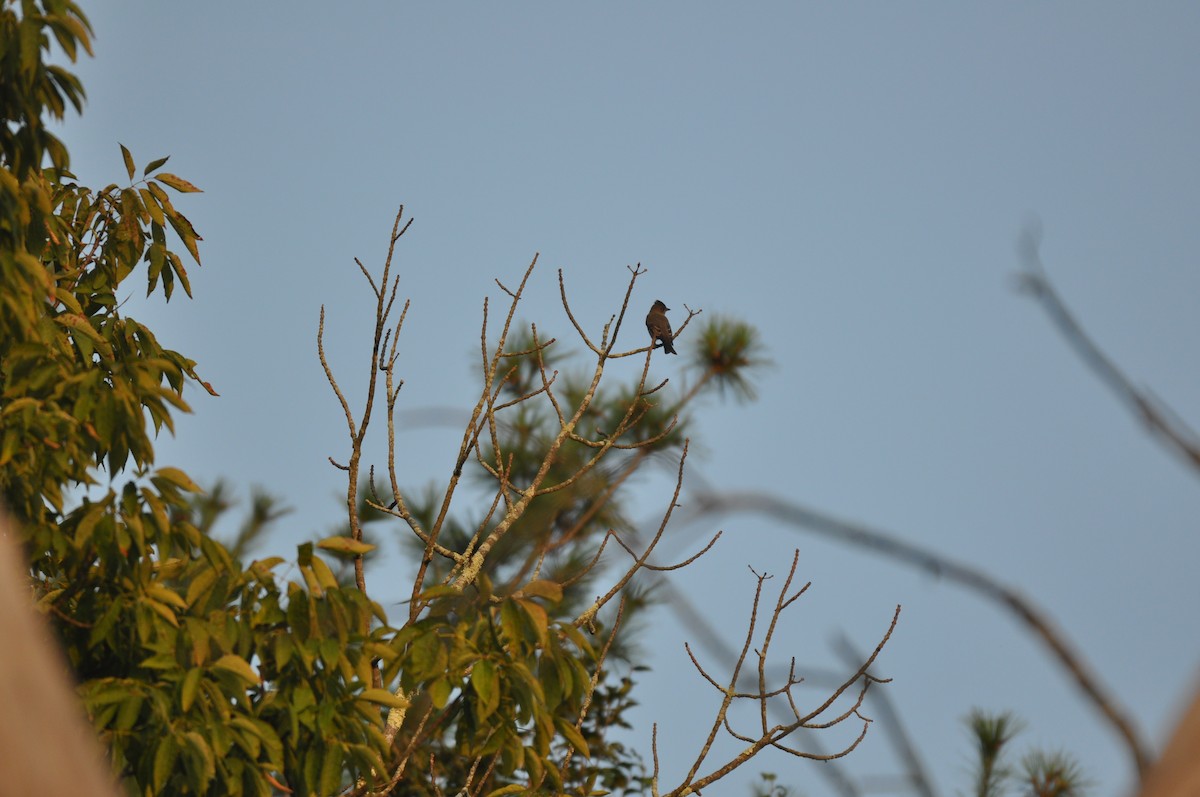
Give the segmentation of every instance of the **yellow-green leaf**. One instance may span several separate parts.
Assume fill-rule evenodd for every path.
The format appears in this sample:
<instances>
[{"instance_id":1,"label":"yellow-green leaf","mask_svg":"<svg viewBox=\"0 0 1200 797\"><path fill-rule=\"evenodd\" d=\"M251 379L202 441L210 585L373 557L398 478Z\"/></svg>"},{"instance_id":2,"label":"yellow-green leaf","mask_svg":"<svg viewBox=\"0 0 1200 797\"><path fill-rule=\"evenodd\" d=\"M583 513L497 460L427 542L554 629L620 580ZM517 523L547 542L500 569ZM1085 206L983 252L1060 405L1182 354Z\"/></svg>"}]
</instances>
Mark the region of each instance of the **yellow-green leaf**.
<instances>
[{"instance_id":1,"label":"yellow-green leaf","mask_svg":"<svg viewBox=\"0 0 1200 797\"><path fill-rule=\"evenodd\" d=\"M198 493L203 491L181 470L173 467L165 467L157 470L154 475L175 485L188 492L194 492Z\"/></svg>"},{"instance_id":2,"label":"yellow-green leaf","mask_svg":"<svg viewBox=\"0 0 1200 797\"><path fill-rule=\"evenodd\" d=\"M317 543L317 547L326 550L342 553L358 555L374 550L375 546L343 535L336 535L327 538Z\"/></svg>"},{"instance_id":3,"label":"yellow-green leaf","mask_svg":"<svg viewBox=\"0 0 1200 797\"><path fill-rule=\"evenodd\" d=\"M173 626L178 627L179 623L174 611L168 606L149 597L144 597L139 601L143 604L147 606Z\"/></svg>"},{"instance_id":4,"label":"yellow-green leaf","mask_svg":"<svg viewBox=\"0 0 1200 797\"><path fill-rule=\"evenodd\" d=\"M103 354L111 359L113 353L110 344L91 325L83 316L71 313L63 313L54 318L55 322L80 334L92 341Z\"/></svg>"},{"instance_id":5,"label":"yellow-green leaf","mask_svg":"<svg viewBox=\"0 0 1200 797\"><path fill-rule=\"evenodd\" d=\"M151 192L144 188L140 188L139 192L142 199L142 203L153 222L161 226L166 224L165 215Z\"/></svg>"},{"instance_id":6,"label":"yellow-green leaf","mask_svg":"<svg viewBox=\"0 0 1200 797\"><path fill-rule=\"evenodd\" d=\"M168 156L151 161L146 167L143 172L144 176L163 166L169 160L169 156Z\"/></svg>"},{"instance_id":7,"label":"yellow-green leaf","mask_svg":"<svg viewBox=\"0 0 1200 797\"><path fill-rule=\"evenodd\" d=\"M473 665L470 678L472 686L478 698L477 714L480 720L485 719L497 709L499 705L498 679L494 665L484 658Z\"/></svg>"},{"instance_id":8,"label":"yellow-green leaf","mask_svg":"<svg viewBox=\"0 0 1200 797\"><path fill-rule=\"evenodd\" d=\"M171 173L161 173L156 175L156 179L182 193L202 192L199 188L190 182Z\"/></svg>"},{"instance_id":9,"label":"yellow-green leaf","mask_svg":"<svg viewBox=\"0 0 1200 797\"><path fill-rule=\"evenodd\" d=\"M215 661L214 666L228 671L233 673L249 683L257 685L262 680L245 659L233 654L228 654Z\"/></svg>"},{"instance_id":10,"label":"yellow-green leaf","mask_svg":"<svg viewBox=\"0 0 1200 797\"><path fill-rule=\"evenodd\" d=\"M119 144L127 171L129 179L132 180L135 173L135 167L133 158L129 150L123 145Z\"/></svg>"},{"instance_id":11,"label":"yellow-green leaf","mask_svg":"<svg viewBox=\"0 0 1200 797\"><path fill-rule=\"evenodd\" d=\"M176 606L178 608L183 609L187 609L187 603L175 592L169 588L159 583L152 583L146 589L147 594L158 601Z\"/></svg>"},{"instance_id":12,"label":"yellow-green leaf","mask_svg":"<svg viewBox=\"0 0 1200 797\"><path fill-rule=\"evenodd\" d=\"M449 585L435 585L421 592L420 599L423 601L431 601L441 597L447 597L460 595L460 591L454 587Z\"/></svg>"},{"instance_id":13,"label":"yellow-green leaf","mask_svg":"<svg viewBox=\"0 0 1200 797\"><path fill-rule=\"evenodd\" d=\"M438 709L444 708L447 704L453 687L447 678L440 678L429 684L429 695L434 706Z\"/></svg>"},{"instance_id":14,"label":"yellow-green leaf","mask_svg":"<svg viewBox=\"0 0 1200 797\"><path fill-rule=\"evenodd\" d=\"M321 794L332 795L340 792L343 761L343 751L339 744L333 743L326 743L320 771L318 786Z\"/></svg>"},{"instance_id":15,"label":"yellow-green leaf","mask_svg":"<svg viewBox=\"0 0 1200 797\"><path fill-rule=\"evenodd\" d=\"M274 556L252 562L249 568L259 577L265 579L270 578L270 573L273 568L285 561L282 557Z\"/></svg>"},{"instance_id":16,"label":"yellow-green leaf","mask_svg":"<svg viewBox=\"0 0 1200 797\"><path fill-rule=\"evenodd\" d=\"M365 690L359 695L359 699L378 704L401 709L408 707L411 702L385 689L370 688Z\"/></svg>"},{"instance_id":17,"label":"yellow-green leaf","mask_svg":"<svg viewBox=\"0 0 1200 797\"><path fill-rule=\"evenodd\" d=\"M155 793L162 793L163 787L174 769L176 758L179 750L173 735L167 734L159 740L153 763L153 781Z\"/></svg>"},{"instance_id":18,"label":"yellow-green leaf","mask_svg":"<svg viewBox=\"0 0 1200 797\"><path fill-rule=\"evenodd\" d=\"M556 718L555 723L559 732L572 746L586 758L590 758L589 748L585 739L575 726L560 718Z\"/></svg>"},{"instance_id":19,"label":"yellow-green leaf","mask_svg":"<svg viewBox=\"0 0 1200 797\"><path fill-rule=\"evenodd\" d=\"M336 590L339 585L335 576L324 560L318 557L313 557L311 565L311 569L319 584L323 591L328 590Z\"/></svg>"},{"instance_id":20,"label":"yellow-green leaf","mask_svg":"<svg viewBox=\"0 0 1200 797\"><path fill-rule=\"evenodd\" d=\"M201 673L201 669L196 667L189 670L184 679L182 687L181 700L181 705L184 712L188 711L194 702L199 684Z\"/></svg>"},{"instance_id":21,"label":"yellow-green leaf","mask_svg":"<svg viewBox=\"0 0 1200 797\"><path fill-rule=\"evenodd\" d=\"M75 534L75 544L81 547L85 546L90 540L93 532L99 521L105 516L107 509L106 504L100 503L90 507L78 524Z\"/></svg>"},{"instance_id":22,"label":"yellow-green leaf","mask_svg":"<svg viewBox=\"0 0 1200 797\"><path fill-rule=\"evenodd\" d=\"M543 579L539 579L526 584L522 591L526 596L535 597L542 597L556 603L562 600L562 587L557 583Z\"/></svg>"},{"instance_id":23,"label":"yellow-green leaf","mask_svg":"<svg viewBox=\"0 0 1200 797\"><path fill-rule=\"evenodd\" d=\"M527 617L531 620L533 625L536 630L540 642L543 646L547 644L548 638L548 630L549 618L547 612L541 605L529 600L520 599L515 602L524 610Z\"/></svg>"},{"instance_id":24,"label":"yellow-green leaf","mask_svg":"<svg viewBox=\"0 0 1200 797\"><path fill-rule=\"evenodd\" d=\"M208 568L200 572L192 581L188 588L185 600L187 606L193 606L201 596L206 594L216 580L218 575L216 569Z\"/></svg>"},{"instance_id":25,"label":"yellow-green leaf","mask_svg":"<svg viewBox=\"0 0 1200 797\"><path fill-rule=\"evenodd\" d=\"M215 763L212 751L209 745L202 735L195 731L190 731L183 735L190 751L193 755L202 784L201 791L207 790L208 784L215 775Z\"/></svg>"}]
</instances>

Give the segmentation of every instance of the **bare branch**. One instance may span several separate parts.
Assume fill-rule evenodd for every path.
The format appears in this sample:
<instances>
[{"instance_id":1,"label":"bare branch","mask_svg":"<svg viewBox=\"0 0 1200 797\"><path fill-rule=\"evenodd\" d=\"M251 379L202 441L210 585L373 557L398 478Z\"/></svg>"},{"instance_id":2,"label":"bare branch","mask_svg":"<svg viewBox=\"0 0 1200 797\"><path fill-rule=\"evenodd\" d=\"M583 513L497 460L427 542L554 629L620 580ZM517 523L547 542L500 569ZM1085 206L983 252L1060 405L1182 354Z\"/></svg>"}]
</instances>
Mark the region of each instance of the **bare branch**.
<instances>
[{"instance_id":1,"label":"bare branch","mask_svg":"<svg viewBox=\"0 0 1200 797\"><path fill-rule=\"evenodd\" d=\"M1028 228L1023 235L1019 248L1026 270L1019 278L1019 287L1038 301L1059 331L1083 361L1161 442L1181 456L1190 466L1200 472L1200 435L1193 429L1171 408L1149 390L1136 387L1130 379L1099 347L1084 330L1051 283L1039 256L1040 233Z\"/></svg>"},{"instance_id":2,"label":"bare branch","mask_svg":"<svg viewBox=\"0 0 1200 797\"><path fill-rule=\"evenodd\" d=\"M808 587L792 593L791 588L798 562L796 550L787 577L781 587L765 632L763 644L755 651L758 658L757 690L752 693L740 693L735 689L742 668L752 647L764 583L770 576L755 572L756 586L746 637L726 686L721 686L699 663L688 645L684 645L692 662L705 680L723 695L710 732L689 771L680 784L668 794L674 797L697 793L706 786L724 777L765 749L774 748L800 758L827 761L847 756L864 738L871 720L859 713L870 686L884 681L867 674L867 669L875 660L895 629L900 610L898 606L887 630L868 659L848 678L843 681L815 710L802 714L797 707L792 689L804 680L796 675L794 658L783 685L769 689L766 683L766 660L773 634L783 613ZM784 740L798 731L832 728L851 718L862 720L863 727L855 739L840 751L830 754L801 749L784 744ZM703 777L697 774L721 729L749 747ZM755 700L760 708L757 735L740 732L733 726L729 712L734 700ZM849 707L832 719L818 723L812 721L832 706L854 683L861 683L857 695ZM768 703L784 697L791 709L792 721L772 726L768 721Z\"/></svg>"},{"instance_id":3,"label":"bare branch","mask_svg":"<svg viewBox=\"0 0 1200 797\"><path fill-rule=\"evenodd\" d=\"M325 309L323 304L320 310L320 316L317 339L318 351L319 358L329 383L340 403L345 415L351 437L354 436L356 425L348 402L337 382L327 361L323 346L323 337L325 318Z\"/></svg>"}]
</instances>

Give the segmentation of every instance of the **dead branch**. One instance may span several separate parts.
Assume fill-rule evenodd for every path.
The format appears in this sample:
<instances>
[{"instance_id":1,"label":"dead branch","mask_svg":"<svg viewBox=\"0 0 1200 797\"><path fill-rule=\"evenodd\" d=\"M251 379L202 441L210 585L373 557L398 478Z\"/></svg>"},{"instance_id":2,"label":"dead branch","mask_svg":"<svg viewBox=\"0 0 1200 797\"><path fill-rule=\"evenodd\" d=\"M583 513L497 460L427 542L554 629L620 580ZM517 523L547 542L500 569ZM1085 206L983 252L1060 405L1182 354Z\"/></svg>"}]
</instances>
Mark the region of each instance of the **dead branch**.
<instances>
[{"instance_id":1,"label":"dead branch","mask_svg":"<svg viewBox=\"0 0 1200 797\"><path fill-rule=\"evenodd\" d=\"M401 228L403 209L401 205L396 215L380 280L377 284L361 261L356 258L355 262L366 278L376 299L375 322L366 397L360 423L356 424L346 396L340 387L326 358L323 343L325 320L324 305L321 309L317 337L318 355L329 383L341 405L347 422L350 441L350 458L344 469L347 474L346 504L350 536L357 541L362 541L362 526L358 511L358 494L362 449L371 419L380 369L388 373L388 405L395 405L392 390L391 369L395 362L394 347L387 365L381 365L381 355L387 348L386 342L390 334L388 318L396 296L399 278L391 279L391 272L396 243L411 226L412 218ZM356 586L364 595L366 591L363 553L356 553L353 560ZM382 687L381 673L377 664L372 663L372 681L375 688ZM364 634L370 631L368 626L361 629ZM399 324L395 330L398 337ZM335 466L342 468L330 458Z\"/></svg>"}]
</instances>

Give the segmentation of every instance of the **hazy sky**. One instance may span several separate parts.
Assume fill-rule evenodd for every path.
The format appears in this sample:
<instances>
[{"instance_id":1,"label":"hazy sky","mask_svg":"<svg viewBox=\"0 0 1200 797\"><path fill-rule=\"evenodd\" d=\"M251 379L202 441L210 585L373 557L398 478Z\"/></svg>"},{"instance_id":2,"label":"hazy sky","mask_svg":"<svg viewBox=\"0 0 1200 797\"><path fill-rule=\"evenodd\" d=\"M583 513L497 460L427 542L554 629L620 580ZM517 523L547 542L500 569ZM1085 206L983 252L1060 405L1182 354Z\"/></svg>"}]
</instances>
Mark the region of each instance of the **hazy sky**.
<instances>
[{"instance_id":1,"label":"hazy sky","mask_svg":"<svg viewBox=\"0 0 1200 797\"><path fill-rule=\"evenodd\" d=\"M703 406L685 492L710 486L764 490L895 532L995 574L1047 608L1157 745L1198 674L1200 481L1153 441L1072 354L1034 303L1014 292L1015 241L1032 213L1043 221L1048 270L1089 331L1132 376L1199 423L1200 182L1200 5L1181 3L825 3L385 4L85 3L96 30L96 58L79 66L90 102L65 131L78 175L95 185L124 180L118 141L142 163L159 156L206 192L177 202L203 235L203 268L191 270L195 301L131 301L126 309L196 361L222 397L189 394L196 413L160 444L160 463L182 466L200 480L264 486L296 509L270 543L282 554L337 522L340 475L325 460L346 455L345 422L315 358L318 307L327 305L328 354L352 395L359 398L369 345L370 296L352 258L378 268L399 203L417 218L399 250L402 295L413 300L403 341L404 409L467 409L473 401L480 304L541 253L524 314L578 352L555 294L561 267L581 319L595 333L619 304L632 262L645 265L634 306L664 298L678 323L684 304L753 321L775 360L755 404ZM1126 753L1035 642L992 604L903 567L751 517L729 517L718 549L674 581L735 642L754 586L746 565L778 572L799 546L801 579L814 581L777 650L813 667L837 663L830 643L840 632L871 649L898 602L905 610L880 667L943 796L967 789L968 740L960 719L973 706L1015 710L1029 725L1022 739L1077 753L1100 795L1122 794L1132 782ZM648 754L650 722L658 721L666 780L678 777L718 701L687 664L681 643L691 636L665 611L655 624L633 740ZM449 473L459 432L425 427L403 432L401 472L414 487ZM757 771L772 771L807 794L829 793L813 764L765 756L720 792L736 795ZM883 733L874 732L845 765L856 779L898 771ZM672 552L694 552L711 528L678 529ZM666 496L652 479L638 502L653 523ZM669 378L679 365L658 357L651 374Z\"/></svg>"}]
</instances>

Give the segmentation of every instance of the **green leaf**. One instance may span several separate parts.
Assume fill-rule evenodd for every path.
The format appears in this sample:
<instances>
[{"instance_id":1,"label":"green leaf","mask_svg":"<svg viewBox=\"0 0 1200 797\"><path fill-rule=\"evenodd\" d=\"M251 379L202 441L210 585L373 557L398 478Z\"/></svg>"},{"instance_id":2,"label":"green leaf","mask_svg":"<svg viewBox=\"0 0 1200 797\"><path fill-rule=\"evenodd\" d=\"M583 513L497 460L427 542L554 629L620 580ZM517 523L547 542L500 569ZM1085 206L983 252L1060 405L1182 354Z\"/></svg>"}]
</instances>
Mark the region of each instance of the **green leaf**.
<instances>
[{"instance_id":1,"label":"green leaf","mask_svg":"<svg viewBox=\"0 0 1200 797\"><path fill-rule=\"evenodd\" d=\"M190 182L171 173L161 173L156 175L156 179L182 193L202 192L199 188Z\"/></svg>"},{"instance_id":2,"label":"green leaf","mask_svg":"<svg viewBox=\"0 0 1200 797\"><path fill-rule=\"evenodd\" d=\"M259 676L245 659L234 654L227 654L216 661L213 666L226 670L233 673L244 680L248 683L253 685L257 685L262 682Z\"/></svg>"},{"instance_id":3,"label":"green leaf","mask_svg":"<svg viewBox=\"0 0 1200 797\"><path fill-rule=\"evenodd\" d=\"M170 156L152 160L145 168L142 174L145 176L163 166L168 161Z\"/></svg>"},{"instance_id":4,"label":"green leaf","mask_svg":"<svg viewBox=\"0 0 1200 797\"><path fill-rule=\"evenodd\" d=\"M123 156L129 179L132 180L135 173L135 167L133 158L129 150L123 145L119 145Z\"/></svg>"},{"instance_id":5,"label":"green leaf","mask_svg":"<svg viewBox=\"0 0 1200 797\"><path fill-rule=\"evenodd\" d=\"M335 535L322 540L316 546L325 550L348 554L359 555L367 553L374 550L376 546L342 535Z\"/></svg>"}]
</instances>

